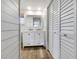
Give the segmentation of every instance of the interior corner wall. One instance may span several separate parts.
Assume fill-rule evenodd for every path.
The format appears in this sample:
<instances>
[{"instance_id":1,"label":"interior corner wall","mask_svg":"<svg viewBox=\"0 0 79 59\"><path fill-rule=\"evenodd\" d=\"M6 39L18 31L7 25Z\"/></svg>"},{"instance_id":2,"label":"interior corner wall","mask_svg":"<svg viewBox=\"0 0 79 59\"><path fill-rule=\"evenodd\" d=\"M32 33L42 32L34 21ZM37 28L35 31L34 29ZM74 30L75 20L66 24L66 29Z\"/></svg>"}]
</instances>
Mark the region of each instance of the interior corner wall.
<instances>
[{"instance_id":1,"label":"interior corner wall","mask_svg":"<svg viewBox=\"0 0 79 59\"><path fill-rule=\"evenodd\" d=\"M42 17L41 15L42 19L41 23L42 22L43 31L45 31L45 39L44 44L46 48L48 48L47 45L47 10L43 10L43 14Z\"/></svg>"},{"instance_id":2,"label":"interior corner wall","mask_svg":"<svg viewBox=\"0 0 79 59\"><path fill-rule=\"evenodd\" d=\"M19 59L19 18L18 9L17 0L1 0L1 59Z\"/></svg>"},{"instance_id":3,"label":"interior corner wall","mask_svg":"<svg viewBox=\"0 0 79 59\"><path fill-rule=\"evenodd\" d=\"M55 59L60 59L60 1L58 0L52 0L48 7L47 14L48 20L47 18L48 24L47 23L48 27L46 28L48 28L47 32L48 38L48 44L49 50L52 55L54 58Z\"/></svg>"}]
</instances>

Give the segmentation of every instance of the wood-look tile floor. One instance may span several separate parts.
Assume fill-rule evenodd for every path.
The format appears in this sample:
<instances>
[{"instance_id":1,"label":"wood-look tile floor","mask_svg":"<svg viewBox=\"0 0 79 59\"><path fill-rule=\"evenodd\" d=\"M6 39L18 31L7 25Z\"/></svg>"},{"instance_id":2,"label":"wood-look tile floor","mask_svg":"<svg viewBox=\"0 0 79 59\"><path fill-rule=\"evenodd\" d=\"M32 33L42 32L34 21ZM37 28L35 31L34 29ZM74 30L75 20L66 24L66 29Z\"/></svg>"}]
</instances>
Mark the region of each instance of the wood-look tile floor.
<instances>
[{"instance_id":1,"label":"wood-look tile floor","mask_svg":"<svg viewBox=\"0 0 79 59\"><path fill-rule=\"evenodd\" d=\"M31 47L29 48L25 48L21 50L21 59L53 59L49 52L43 47Z\"/></svg>"}]
</instances>

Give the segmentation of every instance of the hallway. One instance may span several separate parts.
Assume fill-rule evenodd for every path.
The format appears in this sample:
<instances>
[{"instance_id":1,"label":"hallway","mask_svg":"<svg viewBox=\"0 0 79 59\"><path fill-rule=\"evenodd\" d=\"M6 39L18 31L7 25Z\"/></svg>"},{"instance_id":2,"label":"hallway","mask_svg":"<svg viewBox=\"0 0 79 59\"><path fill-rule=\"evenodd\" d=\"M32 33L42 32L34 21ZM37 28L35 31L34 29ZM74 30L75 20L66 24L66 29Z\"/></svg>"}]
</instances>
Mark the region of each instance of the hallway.
<instances>
[{"instance_id":1,"label":"hallway","mask_svg":"<svg viewBox=\"0 0 79 59\"><path fill-rule=\"evenodd\" d=\"M23 49L22 48L21 55L21 59L53 59L49 52L43 47L27 47Z\"/></svg>"},{"instance_id":2,"label":"hallway","mask_svg":"<svg viewBox=\"0 0 79 59\"><path fill-rule=\"evenodd\" d=\"M2 0L1 3L2 3L1 6L2 7L1 12L1 30L1 59L78 59L76 58L77 44L77 25L76 10L76 0Z\"/></svg>"}]
</instances>

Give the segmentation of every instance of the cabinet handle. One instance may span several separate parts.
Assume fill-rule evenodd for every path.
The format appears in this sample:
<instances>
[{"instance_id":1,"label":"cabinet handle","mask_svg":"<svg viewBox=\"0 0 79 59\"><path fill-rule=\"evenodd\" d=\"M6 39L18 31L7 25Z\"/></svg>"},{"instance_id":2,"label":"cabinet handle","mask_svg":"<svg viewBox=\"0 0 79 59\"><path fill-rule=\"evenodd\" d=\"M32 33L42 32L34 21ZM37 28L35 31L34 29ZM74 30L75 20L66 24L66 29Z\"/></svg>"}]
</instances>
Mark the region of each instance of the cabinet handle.
<instances>
[{"instance_id":1,"label":"cabinet handle","mask_svg":"<svg viewBox=\"0 0 79 59\"><path fill-rule=\"evenodd\" d=\"M67 37L67 34L64 34L65 37Z\"/></svg>"},{"instance_id":2,"label":"cabinet handle","mask_svg":"<svg viewBox=\"0 0 79 59\"><path fill-rule=\"evenodd\" d=\"M55 32L54 32L55 34L57 33Z\"/></svg>"},{"instance_id":3,"label":"cabinet handle","mask_svg":"<svg viewBox=\"0 0 79 59\"><path fill-rule=\"evenodd\" d=\"M40 36L40 33L39 34Z\"/></svg>"},{"instance_id":4,"label":"cabinet handle","mask_svg":"<svg viewBox=\"0 0 79 59\"><path fill-rule=\"evenodd\" d=\"M30 35L29 33L28 35Z\"/></svg>"}]
</instances>

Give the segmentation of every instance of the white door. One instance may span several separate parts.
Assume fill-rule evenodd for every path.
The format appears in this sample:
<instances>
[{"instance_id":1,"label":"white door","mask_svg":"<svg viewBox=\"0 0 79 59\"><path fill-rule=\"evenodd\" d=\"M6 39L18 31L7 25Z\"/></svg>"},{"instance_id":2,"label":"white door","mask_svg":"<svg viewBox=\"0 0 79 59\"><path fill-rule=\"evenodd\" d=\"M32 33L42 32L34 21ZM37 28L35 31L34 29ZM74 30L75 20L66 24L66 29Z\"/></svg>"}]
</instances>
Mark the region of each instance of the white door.
<instances>
[{"instance_id":1,"label":"white door","mask_svg":"<svg viewBox=\"0 0 79 59\"><path fill-rule=\"evenodd\" d=\"M76 26L77 22L75 21L77 21L76 16L76 0L61 0L61 59L77 59L77 57L76 52L77 54L76 49L77 49L76 44L77 43L76 40L77 40L76 37L77 35L76 30Z\"/></svg>"},{"instance_id":2,"label":"white door","mask_svg":"<svg viewBox=\"0 0 79 59\"><path fill-rule=\"evenodd\" d=\"M18 8L19 10L18 5L19 5L16 0L1 0L1 59L19 59L20 57L19 51L20 53L19 49L20 50L19 48L20 46L19 43L20 43L19 40L20 42L19 35L19 28L20 30L19 25L19 17Z\"/></svg>"},{"instance_id":3,"label":"white door","mask_svg":"<svg viewBox=\"0 0 79 59\"><path fill-rule=\"evenodd\" d=\"M48 38L49 42L49 49L51 53L54 58L55 59L60 59L60 38L59 37L60 33L59 35L60 27L60 21L59 23L60 19L60 15L59 17L60 13L59 10L60 12L60 1L58 0L53 0L49 6L48 9L48 16L49 28L48 26L49 30L49 33L48 31L49 35L49 40Z\"/></svg>"}]
</instances>

